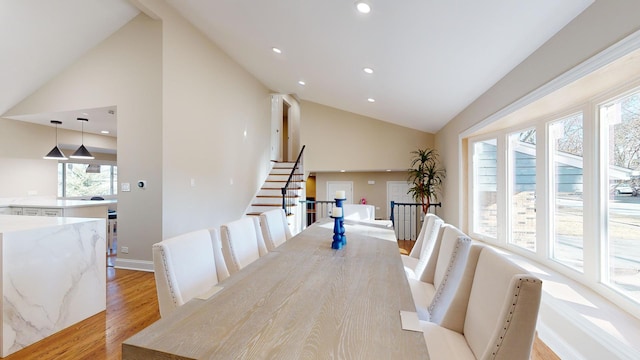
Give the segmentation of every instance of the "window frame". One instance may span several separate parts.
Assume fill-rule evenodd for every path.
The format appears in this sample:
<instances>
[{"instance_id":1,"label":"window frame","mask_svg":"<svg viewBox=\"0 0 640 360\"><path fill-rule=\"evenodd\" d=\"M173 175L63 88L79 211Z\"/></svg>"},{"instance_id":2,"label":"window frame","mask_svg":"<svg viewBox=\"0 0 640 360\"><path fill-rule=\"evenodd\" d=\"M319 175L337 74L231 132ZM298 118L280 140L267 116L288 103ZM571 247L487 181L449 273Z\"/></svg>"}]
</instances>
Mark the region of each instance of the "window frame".
<instances>
[{"instance_id":1,"label":"window frame","mask_svg":"<svg viewBox=\"0 0 640 360\"><path fill-rule=\"evenodd\" d=\"M57 179L58 181L62 181L62 184L58 183L58 189L61 185L62 194L58 194L58 198L63 199L72 200L85 199L88 197L97 196L101 196L107 199L116 199L118 192L118 186L117 179L114 179L115 173L117 173L117 162L108 160L93 160L71 159L60 161L59 160L58 165L62 170L62 179ZM97 165L102 166L110 166L110 171L109 194L90 194L78 196L67 196L67 187L66 183L67 179L67 164Z\"/></svg>"},{"instance_id":2,"label":"window frame","mask_svg":"<svg viewBox=\"0 0 640 360\"><path fill-rule=\"evenodd\" d=\"M607 203L608 191L603 191L608 184L608 160L604 155L606 151L600 138L604 133L602 128L608 126L599 119L598 108L601 104L613 101L640 91L640 78L621 87L595 95L577 104L568 104L566 108L552 114L530 119L509 127L464 138L467 142L468 180L468 221L470 233L472 237L503 248L517 254L534 260L560 273L589 287L632 314L640 318L640 303L604 282L608 278L607 267L608 261L606 225L608 221L608 212ZM553 213L549 208L555 204L550 187L553 174L549 142L549 124L567 117L581 111L583 115L583 266L582 272L553 258L551 225ZM546 195L536 197L536 252L508 243L509 206L508 201L510 190L508 172L509 152L509 134L533 127L537 131L536 151L537 170L536 183L536 193ZM473 213L475 206L473 152L476 142L497 138L498 189L507 189L497 193L498 213L498 235L496 239L474 232L475 226Z\"/></svg>"}]
</instances>

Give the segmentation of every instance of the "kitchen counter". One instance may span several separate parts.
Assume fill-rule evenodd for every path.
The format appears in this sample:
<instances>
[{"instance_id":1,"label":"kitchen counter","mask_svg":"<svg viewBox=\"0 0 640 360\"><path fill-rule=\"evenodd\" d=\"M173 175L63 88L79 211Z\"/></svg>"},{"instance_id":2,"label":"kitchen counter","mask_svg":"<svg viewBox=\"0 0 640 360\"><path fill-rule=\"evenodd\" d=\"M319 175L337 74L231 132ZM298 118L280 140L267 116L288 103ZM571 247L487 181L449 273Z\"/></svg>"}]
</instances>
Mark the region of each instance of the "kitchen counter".
<instances>
[{"instance_id":1,"label":"kitchen counter","mask_svg":"<svg viewBox=\"0 0 640 360\"><path fill-rule=\"evenodd\" d=\"M1 317L3 329L0 350L0 356L4 357L106 309L106 220L93 218L76 218L32 216L0 215L0 264L2 311Z\"/></svg>"},{"instance_id":2,"label":"kitchen counter","mask_svg":"<svg viewBox=\"0 0 640 360\"><path fill-rule=\"evenodd\" d=\"M19 215L45 216L60 217L107 218L107 214L109 207L117 204L117 200L63 200L52 198L40 198L30 199L8 199L0 200L0 208L5 208L0 213Z\"/></svg>"},{"instance_id":3,"label":"kitchen counter","mask_svg":"<svg viewBox=\"0 0 640 360\"><path fill-rule=\"evenodd\" d=\"M41 199L37 200L21 200L13 204L5 204L5 206L11 207L15 206L20 207L62 208L66 208L83 207L116 204L118 200L100 200L96 201L90 200L71 200L49 199Z\"/></svg>"}]
</instances>

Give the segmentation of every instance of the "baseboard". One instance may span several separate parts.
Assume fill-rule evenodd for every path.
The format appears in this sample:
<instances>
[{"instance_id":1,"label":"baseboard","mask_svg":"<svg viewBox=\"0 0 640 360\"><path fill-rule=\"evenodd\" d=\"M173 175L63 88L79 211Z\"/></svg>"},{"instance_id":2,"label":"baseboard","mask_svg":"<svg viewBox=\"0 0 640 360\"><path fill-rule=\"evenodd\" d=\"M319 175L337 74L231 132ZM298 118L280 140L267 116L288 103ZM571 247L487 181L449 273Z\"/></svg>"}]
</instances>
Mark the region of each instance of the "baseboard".
<instances>
[{"instance_id":1,"label":"baseboard","mask_svg":"<svg viewBox=\"0 0 640 360\"><path fill-rule=\"evenodd\" d=\"M126 259L116 258L115 265L114 263L114 268L119 269L135 270L140 271L153 272L154 270L152 261L146 261L131 259Z\"/></svg>"}]
</instances>

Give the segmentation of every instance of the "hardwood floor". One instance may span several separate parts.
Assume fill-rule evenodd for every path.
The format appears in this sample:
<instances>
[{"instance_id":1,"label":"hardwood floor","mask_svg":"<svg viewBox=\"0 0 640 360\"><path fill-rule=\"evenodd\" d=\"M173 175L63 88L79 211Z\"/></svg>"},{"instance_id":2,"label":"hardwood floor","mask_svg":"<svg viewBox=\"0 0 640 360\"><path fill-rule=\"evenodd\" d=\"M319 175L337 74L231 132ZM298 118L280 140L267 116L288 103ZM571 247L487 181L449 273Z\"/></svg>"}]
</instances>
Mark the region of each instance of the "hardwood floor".
<instances>
[{"instance_id":1,"label":"hardwood floor","mask_svg":"<svg viewBox=\"0 0 640 360\"><path fill-rule=\"evenodd\" d=\"M153 273L109 268L107 270L107 310L9 356L5 360L31 359L46 360L99 360L103 359L112 360L121 359L121 343L128 338L154 322L160 318ZM532 360L555 360L560 359L543 343L537 338L533 346ZM109 257L109 261L113 262L113 257Z\"/></svg>"}]
</instances>

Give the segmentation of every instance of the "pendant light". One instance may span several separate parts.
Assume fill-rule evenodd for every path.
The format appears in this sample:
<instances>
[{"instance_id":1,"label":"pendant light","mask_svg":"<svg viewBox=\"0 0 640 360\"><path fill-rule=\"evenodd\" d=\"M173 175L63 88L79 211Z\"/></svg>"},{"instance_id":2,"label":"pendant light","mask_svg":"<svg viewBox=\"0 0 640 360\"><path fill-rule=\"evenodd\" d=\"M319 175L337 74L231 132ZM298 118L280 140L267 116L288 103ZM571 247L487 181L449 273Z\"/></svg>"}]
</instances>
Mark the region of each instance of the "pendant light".
<instances>
[{"instance_id":1,"label":"pendant light","mask_svg":"<svg viewBox=\"0 0 640 360\"><path fill-rule=\"evenodd\" d=\"M81 121L82 125L82 142L80 147L70 156L71 158L82 159L94 159L94 157L86 148L83 143L84 132L83 129L84 122L88 122L88 119L84 118L77 118L78 121Z\"/></svg>"},{"instance_id":2,"label":"pendant light","mask_svg":"<svg viewBox=\"0 0 640 360\"><path fill-rule=\"evenodd\" d=\"M56 140L54 148L46 155L42 158L44 159L63 160L67 160L67 158L58 147L58 125L62 125L62 122L57 120L51 120L50 123L55 124L56 130Z\"/></svg>"}]
</instances>

